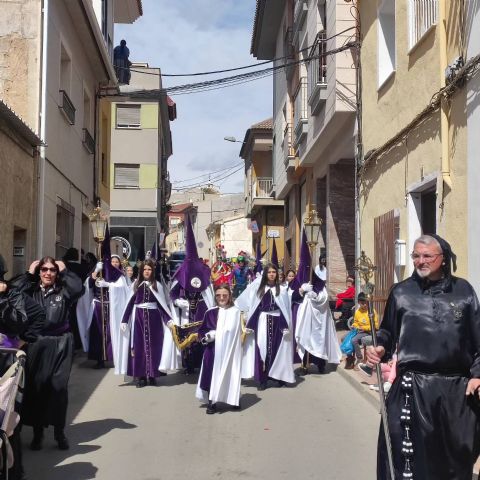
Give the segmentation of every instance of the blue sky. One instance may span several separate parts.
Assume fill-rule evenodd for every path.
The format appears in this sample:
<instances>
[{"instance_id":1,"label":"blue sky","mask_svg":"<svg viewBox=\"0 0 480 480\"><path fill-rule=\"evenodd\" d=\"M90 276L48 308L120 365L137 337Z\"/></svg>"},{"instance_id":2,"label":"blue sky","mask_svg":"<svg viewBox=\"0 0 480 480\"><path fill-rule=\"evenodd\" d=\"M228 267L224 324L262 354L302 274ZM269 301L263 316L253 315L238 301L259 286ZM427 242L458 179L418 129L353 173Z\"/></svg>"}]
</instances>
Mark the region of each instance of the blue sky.
<instances>
[{"instance_id":1,"label":"blue sky","mask_svg":"<svg viewBox=\"0 0 480 480\"><path fill-rule=\"evenodd\" d=\"M122 38L126 38L132 61L147 62L153 67L160 67L163 73L188 73L223 69L255 63L256 59L250 55L250 45L255 5L255 0L143 0L144 15L132 25L118 25L115 32L116 44ZM272 113L272 78L268 77L253 82L209 92L186 95L171 96L177 104L178 119L171 123L174 154L169 160L170 179L174 181L190 178L239 163L240 144L223 141L224 136L234 136L239 140L243 140L246 130L253 124L270 117ZM230 193L243 191L244 171L240 171L220 184L221 192ZM162 78L164 87L216 78L215 76L199 77Z\"/></svg>"}]
</instances>

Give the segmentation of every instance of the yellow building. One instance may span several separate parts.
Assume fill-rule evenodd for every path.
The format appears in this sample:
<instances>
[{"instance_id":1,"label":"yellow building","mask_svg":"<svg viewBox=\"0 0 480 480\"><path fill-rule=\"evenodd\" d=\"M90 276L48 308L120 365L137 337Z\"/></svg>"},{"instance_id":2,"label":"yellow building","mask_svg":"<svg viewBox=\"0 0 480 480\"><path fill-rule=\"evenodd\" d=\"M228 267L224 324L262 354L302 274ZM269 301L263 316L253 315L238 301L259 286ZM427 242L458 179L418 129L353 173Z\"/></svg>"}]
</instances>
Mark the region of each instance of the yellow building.
<instances>
[{"instance_id":1,"label":"yellow building","mask_svg":"<svg viewBox=\"0 0 480 480\"><path fill-rule=\"evenodd\" d=\"M465 2L440 0L371 1L361 0L358 4L360 16L361 34L363 149L364 155L360 171L360 187L359 210L361 226L361 247L374 261L378 268L375 279L377 295L380 299L385 298L393 282L406 278L413 272L409 257L415 239L423 233L437 233L447 239L459 256L457 274L467 277L467 217L466 90L461 83L444 98L437 94L457 73L465 57L464 26L459 23L465 16Z\"/></svg>"}]
</instances>

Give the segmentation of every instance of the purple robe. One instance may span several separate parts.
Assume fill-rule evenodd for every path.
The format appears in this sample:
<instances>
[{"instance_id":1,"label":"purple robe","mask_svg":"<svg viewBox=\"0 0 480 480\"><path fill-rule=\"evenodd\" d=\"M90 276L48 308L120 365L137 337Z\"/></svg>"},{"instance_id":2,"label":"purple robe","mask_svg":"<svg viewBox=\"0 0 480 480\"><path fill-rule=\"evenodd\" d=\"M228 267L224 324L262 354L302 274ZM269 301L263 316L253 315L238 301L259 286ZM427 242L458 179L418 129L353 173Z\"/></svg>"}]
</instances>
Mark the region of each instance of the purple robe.
<instances>
[{"instance_id":1,"label":"purple robe","mask_svg":"<svg viewBox=\"0 0 480 480\"><path fill-rule=\"evenodd\" d=\"M128 303L122 319L122 323L127 323L132 315L134 307L136 307L131 330L134 339L130 338L131 347L128 359L127 375L135 377L147 377L151 378L161 376L158 367L161 361L164 332L164 325L171 319L144 282L132 297ZM148 308L139 308L138 305L147 303L155 303L157 308L153 309Z\"/></svg>"},{"instance_id":2,"label":"purple robe","mask_svg":"<svg viewBox=\"0 0 480 480\"><path fill-rule=\"evenodd\" d=\"M200 381L200 388L205 391L209 392L212 378L212 375L215 357L215 343L214 341L207 344L204 349L202 367L202 373ZM218 315L219 309L217 307L207 311L202 324L198 331L199 336L199 340L203 339L208 332L217 328Z\"/></svg>"},{"instance_id":3,"label":"purple robe","mask_svg":"<svg viewBox=\"0 0 480 480\"><path fill-rule=\"evenodd\" d=\"M93 288L94 296L93 316L89 332L89 342L88 359L99 361L113 361L113 356L111 336L110 332L109 301L109 292L108 288L101 289L95 285L95 281L90 277L89 282L91 288ZM101 297L103 289L103 318L102 315L102 308Z\"/></svg>"},{"instance_id":4,"label":"purple robe","mask_svg":"<svg viewBox=\"0 0 480 480\"><path fill-rule=\"evenodd\" d=\"M256 341L255 348L255 373L254 378L261 383L265 383L269 377L268 373L274 361L283 338L283 329L289 329L287 321L277 305L271 290L268 290L263 296L257 308L248 320L246 327L255 331L255 337ZM262 312L270 312L273 311L280 311L280 316L267 315L267 352L265 362L263 362L258 345L257 330L259 317Z\"/></svg>"},{"instance_id":5,"label":"purple robe","mask_svg":"<svg viewBox=\"0 0 480 480\"><path fill-rule=\"evenodd\" d=\"M178 299L186 299L189 303L189 323L198 322L203 320L205 314L208 309L208 307L203 297L201 292L190 290L186 290L177 283L170 293L170 298L174 301Z\"/></svg>"}]
</instances>

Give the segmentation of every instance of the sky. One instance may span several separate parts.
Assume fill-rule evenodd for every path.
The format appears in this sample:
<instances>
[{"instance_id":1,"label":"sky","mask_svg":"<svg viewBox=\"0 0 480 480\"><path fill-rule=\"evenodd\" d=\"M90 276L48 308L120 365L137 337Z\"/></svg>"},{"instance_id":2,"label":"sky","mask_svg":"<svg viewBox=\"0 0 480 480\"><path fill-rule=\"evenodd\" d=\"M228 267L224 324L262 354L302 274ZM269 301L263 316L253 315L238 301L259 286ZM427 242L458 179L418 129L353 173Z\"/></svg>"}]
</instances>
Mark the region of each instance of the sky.
<instances>
[{"instance_id":1,"label":"sky","mask_svg":"<svg viewBox=\"0 0 480 480\"><path fill-rule=\"evenodd\" d=\"M124 38L130 50L130 61L135 62L147 62L150 67L159 67L164 74L190 73L226 69L255 63L256 59L250 53L250 46L256 0L143 0L143 16L131 25L116 25L115 44ZM217 171L238 164L243 160L239 156L241 144L224 141L224 136L232 136L242 141L248 128L253 124L272 116L272 77L267 77L259 80L210 92L171 96L177 105L177 119L171 123L173 142L173 154L169 160L169 170L173 188L190 185L207 178L194 178L205 173ZM243 192L244 172L241 168L238 172L216 184L224 194ZM162 78L163 87L214 79L220 76L209 75L200 77ZM189 180L182 183L176 183L182 180ZM220 75L227 76L237 72Z\"/></svg>"}]
</instances>

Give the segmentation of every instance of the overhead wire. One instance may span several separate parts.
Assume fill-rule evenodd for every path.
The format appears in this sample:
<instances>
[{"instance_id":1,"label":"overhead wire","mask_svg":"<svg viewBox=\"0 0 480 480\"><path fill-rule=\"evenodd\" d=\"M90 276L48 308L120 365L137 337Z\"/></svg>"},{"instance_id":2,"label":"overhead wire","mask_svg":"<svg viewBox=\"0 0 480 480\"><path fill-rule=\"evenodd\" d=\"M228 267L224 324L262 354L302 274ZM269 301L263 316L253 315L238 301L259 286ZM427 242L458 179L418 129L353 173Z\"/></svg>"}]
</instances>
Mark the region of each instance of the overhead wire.
<instances>
[{"instance_id":1,"label":"overhead wire","mask_svg":"<svg viewBox=\"0 0 480 480\"><path fill-rule=\"evenodd\" d=\"M218 178L212 179L211 178L210 183L218 182L227 178L231 176L239 171L244 168L242 163L240 167L224 176L219 176ZM205 182L201 182L196 184L179 187L178 188L172 187L172 190L180 191L184 190L188 190L204 186Z\"/></svg>"},{"instance_id":2,"label":"overhead wire","mask_svg":"<svg viewBox=\"0 0 480 480\"><path fill-rule=\"evenodd\" d=\"M199 178L207 176L212 175L219 172L223 172L239 166L243 165L243 161L228 167L224 167L221 169L215 171L209 172L193 177L187 179L177 180L172 180L172 184L185 183L183 182L194 180L198 178Z\"/></svg>"}]
</instances>

